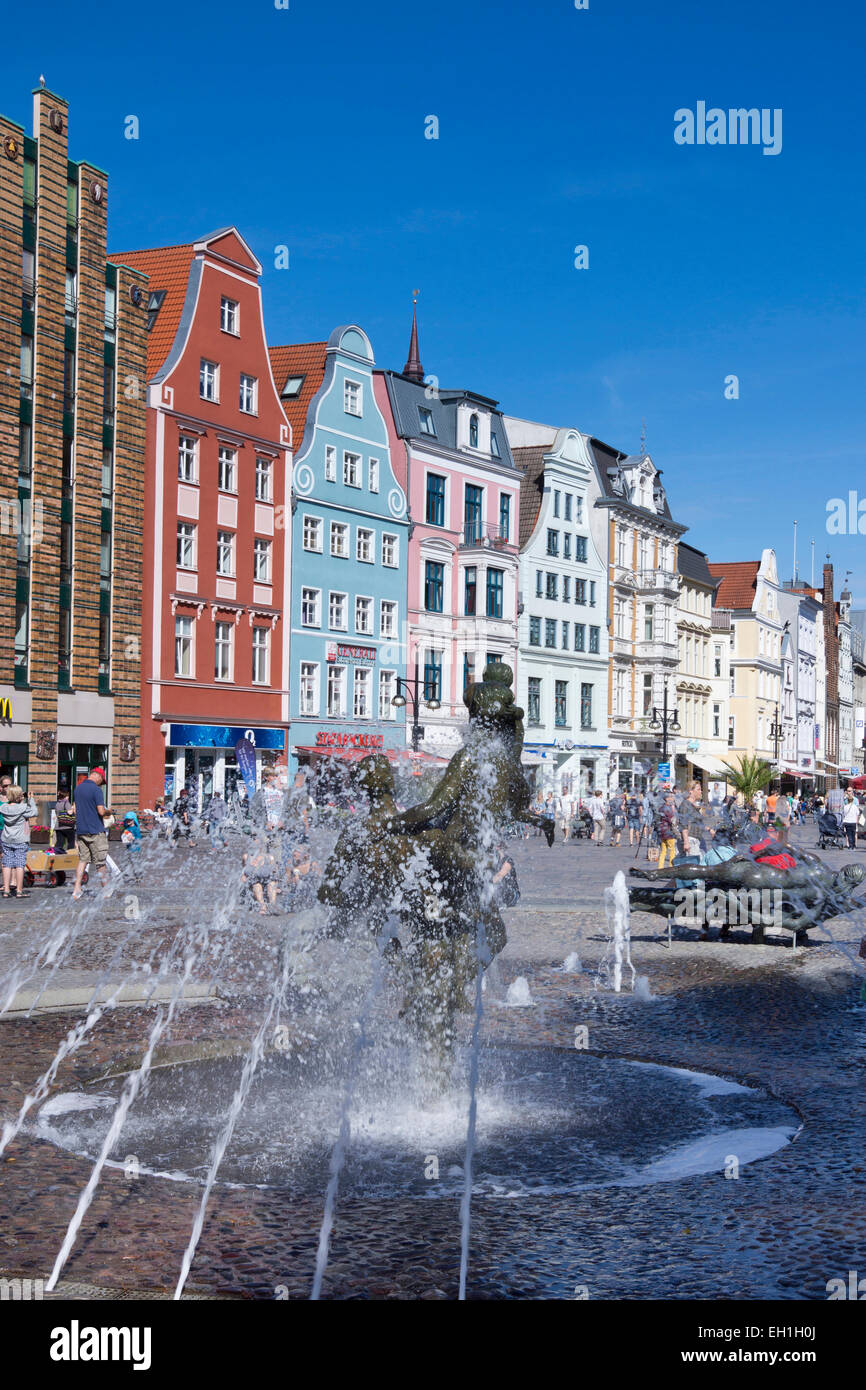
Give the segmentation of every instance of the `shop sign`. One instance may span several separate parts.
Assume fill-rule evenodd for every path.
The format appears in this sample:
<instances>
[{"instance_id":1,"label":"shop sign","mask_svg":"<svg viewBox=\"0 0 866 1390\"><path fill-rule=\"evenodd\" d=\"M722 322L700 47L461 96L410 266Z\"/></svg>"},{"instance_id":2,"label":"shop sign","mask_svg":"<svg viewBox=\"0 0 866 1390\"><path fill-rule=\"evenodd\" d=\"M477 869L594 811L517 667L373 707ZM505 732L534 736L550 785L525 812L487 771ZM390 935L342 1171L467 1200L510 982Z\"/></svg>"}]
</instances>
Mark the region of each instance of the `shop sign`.
<instances>
[{"instance_id":1,"label":"shop sign","mask_svg":"<svg viewBox=\"0 0 866 1390\"><path fill-rule=\"evenodd\" d=\"M374 663L376 659L376 648L329 642L327 646L327 658L328 662L339 661L346 661Z\"/></svg>"},{"instance_id":2,"label":"shop sign","mask_svg":"<svg viewBox=\"0 0 866 1390\"><path fill-rule=\"evenodd\" d=\"M384 735L365 733L353 734L321 731L316 736L316 748L363 748L373 751L382 749L384 745Z\"/></svg>"},{"instance_id":3,"label":"shop sign","mask_svg":"<svg viewBox=\"0 0 866 1390\"><path fill-rule=\"evenodd\" d=\"M0 700L0 721L6 721L11 722L12 718L12 708L11 699L4 698Z\"/></svg>"},{"instance_id":4,"label":"shop sign","mask_svg":"<svg viewBox=\"0 0 866 1390\"><path fill-rule=\"evenodd\" d=\"M169 747L234 748L239 740L247 739L256 749L283 750L285 746L285 731L280 728L246 728L238 726L211 726L180 724L170 724L169 729Z\"/></svg>"}]
</instances>

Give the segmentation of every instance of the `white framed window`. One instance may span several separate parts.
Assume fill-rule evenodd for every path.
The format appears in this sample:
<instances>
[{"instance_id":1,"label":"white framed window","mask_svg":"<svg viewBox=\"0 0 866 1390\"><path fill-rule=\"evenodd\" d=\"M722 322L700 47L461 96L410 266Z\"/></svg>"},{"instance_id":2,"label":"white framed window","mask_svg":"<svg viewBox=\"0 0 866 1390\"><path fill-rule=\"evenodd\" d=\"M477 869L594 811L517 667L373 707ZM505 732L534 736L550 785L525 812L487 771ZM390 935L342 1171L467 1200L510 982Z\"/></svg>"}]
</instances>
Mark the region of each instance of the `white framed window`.
<instances>
[{"instance_id":1,"label":"white framed window","mask_svg":"<svg viewBox=\"0 0 866 1390\"><path fill-rule=\"evenodd\" d=\"M194 651L193 618L188 616L175 616L175 675L183 677L194 677Z\"/></svg>"},{"instance_id":2,"label":"white framed window","mask_svg":"<svg viewBox=\"0 0 866 1390\"><path fill-rule=\"evenodd\" d=\"M260 457L256 457L255 487L255 497L257 501L268 503L273 501L272 486L272 460Z\"/></svg>"},{"instance_id":3,"label":"white framed window","mask_svg":"<svg viewBox=\"0 0 866 1390\"><path fill-rule=\"evenodd\" d=\"M303 549L321 553L322 549L323 525L322 519L304 514L303 520Z\"/></svg>"},{"instance_id":4,"label":"white framed window","mask_svg":"<svg viewBox=\"0 0 866 1390\"><path fill-rule=\"evenodd\" d=\"M372 635L373 628L372 623L373 601L371 597L356 596L355 605L355 629L358 634Z\"/></svg>"},{"instance_id":5,"label":"white framed window","mask_svg":"<svg viewBox=\"0 0 866 1390\"><path fill-rule=\"evenodd\" d=\"M329 482L336 482L337 478L337 450L335 446L328 445L325 449L325 479Z\"/></svg>"},{"instance_id":6,"label":"white framed window","mask_svg":"<svg viewBox=\"0 0 866 1390\"><path fill-rule=\"evenodd\" d=\"M392 703L392 699L395 692L395 672L388 670L379 670L379 691L378 696L379 720L394 720L396 713L395 708Z\"/></svg>"},{"instance_id":7,"label":"white framed window","mask_svg":"<svg viewBox=\"0 0 866 1390\"><path fill-rule=\"evenodd\" d=\"M222 331L237 336L239 335L239 303L225 296L221 296L220 325Z\"/></svg>"},{"instance_id":8,"label":"white framed window","mask_svg":"<svg viewBox=\"0 0 866 1390\"><path fill-rule=\"evenodd\" d=\"M347 523L331 522L330 527L330 555L340 558L349 558L349 527Z\"/></svg>"},{"instance_id":9,"label":"white framed window","mask_svg":"<svg viewBox=\"0 0 866 1390\"><path fill-rule=\"evenodd\" d=\"M233 640L234 626L232 622L220 621L215 624L215 668L214 673L216 681L232 681Z\"/></svg>"},{"instance_id":10,"label":"white framed window","mask_svg":"<svg viewBox=\"0 0 866 1390\"><path fill-rule=\"evenodd\" d=\"M398 567L399 561L399 543L398 536L390 533L383 533L382 537L381 556L382 565L388 567Z\"/></svg>"},{"instance_id":11,"label":"white framed window","mask_svg":"<svg viewBox=\"0 0 866 1390\"><path fill-rule=\"evenodd\" d=\"M344 412L358 417L362 416L362 384L349 379L344 379Z\"/></svg>"},{"instance_id":12,"label":"white framed window","mask_svg":"<svg viewBox=\"0 0 866 1390\"><path fill-rule=\"evenodd\" d=\"M197 482L198 441L195 437L181 434L178 441L178 480L187 483L193 483Z\"/></svg>"},{"instance_id":13,"label":"white framed window","mask_svg":"<svg viewBox=\"0 0 866 1390\"><path fill-rule=\"evenodd\" d=\"M346 711L345 705L346 699L346 668L341 666L329 665L328 670L327 695L327 713L329 717L336 718L345 717Z\"/></svg>"},{"instance_id":14,"label":"white framed window","mask_svg":"<svg viewBox=\"0 0 866 1390\"><path fill-rule=\"evenodd\" d=\"M343 592L329 591L329 627L334 630L347 631L347 594Z\"/></svg>"},{"instance_id":15,"label":"white framed window","mask_svg":"<svg viewBox=\"0 0 866 1390\"><path fill-rule=\"evenodd\" d=\"M306 627L320 627L320 608L321 590L313 588L303 587L301 593L301 624Z\"/></svg>"},{"instance_id":16,"label":"white framed window","mask_svg":"<svg viewBox=\"0 0 866 1390\"><path fill-rule=\"evenodd\" d=\"M258 385L257 378L241 372L240 379L239 402L240 410L245 413L257 414L257 391Z\"/></svg>"},{"instance_id":17,"label":"white framed window","mask_svg":"<svg viewBox=\"0 0 866 1390\"><path fill-rule=\"evenodd\" d=\"M397 634L397 602L390 600L382 600L380 606L380 635L384 638L394 638Z\"/></svg>"},{"instance_id":18,"label":"white framed window","mask_svg":"<svg viewBox=\"0 0 866 1390\"><path fill-rule=\"evenodd\" d=\"M344 451L343 458L343 481L345 485L360 488L361 484L361 456L355 452Z\"/></svg>"},{"instance_id":19,"label":"white framed window","mask_svg":"<svg viewBox=\"0 0 866 1390\"><path fill-rule=\"evenodd\" d=\"M369 718L371 713L370 708L370 668L356 667L354 673L353 712L355 718Z\"/></svg>"},{"instance_id":20,"label":"white framed window","mask_svg":"<svg viewBox=\"0 0 866 1390\"><path fill-rule=\"evenodd\" d=\"M233 577L235 573L235 533L221 530L217 532L217 560L216 571L219 576Z\"/></svg>"},{"instance_id":21,"label":"white framed window","mask_svg":"<svg viewBox=\"0 0 866 1390\"><path fill-rule=\"evenodd\" d=\"M370 456L368 464L368 486L371 493L379 493L379 459Z\"/></svg>"},{"instance_id":22,"label":"white framed window","mask_svg":"<svg viewBox=\"0 0 866 1390\"><path fill-rule=\"evenodd\" d=\"M271 565L272 541L256 537L254 541L254 580L261 583L271 583Z\"/></svg>"},{"instance_id":23,"label":"white framed window","mask_svg":"<svg viewBox=\"0 0 866 1390\"><path fill-rule=\"evenodd\" d=\"M356 545L356 557L359 562L374 563L374 532L370 529L358 526L357 530Z\"/></svg>"},{"instance_id":24,"label":"white framed window","mask_svg":"<svg viewBox=\"0 0 866 1390\"><path fill-rule=\"evenodd\" d=\"M300 715L319 715L319 663L301 662L300 667Z\"/></svg>"},{"instance_id":25,"label":"white framed window","mask_svg":"<svg viewBox=\"0 0 866 1390\"><path fill-rule=\"evenodd\" d=\"M196 525L189 522L177 522L177 563L178 567L191 570L196 570Z\"/></svg>"},{"instance_id":26,"label":"white framed window","mask_svg":"<svg viewBox=\"0 0 866 1390\"><path fill-rule=\"evenodd\" d=\"M200 359L200 398L217 403L219 399L219 369L218 365L206 359Z\"/></svg>"},{"instance_id":27,"label":"white framed window","mask_svg":"<svg viewBox=\"0 0 866 1390\"><path fill-rule=\"evenodd\" d=\"M220 445L218 453L218 487L220 491L231 493L237 493L237 450L229 446Z\"/></svg>"},{"instance_id":28,"label":"white framed window","mask_svg":"<svg viewBox=\"0 0 866 1390\"><path fill-rule=\"evenodd\" d=\"M252 684L268 684L270 633L270 629L266 627L255 625L252 630Z\"/></svg>"}]
</instances>

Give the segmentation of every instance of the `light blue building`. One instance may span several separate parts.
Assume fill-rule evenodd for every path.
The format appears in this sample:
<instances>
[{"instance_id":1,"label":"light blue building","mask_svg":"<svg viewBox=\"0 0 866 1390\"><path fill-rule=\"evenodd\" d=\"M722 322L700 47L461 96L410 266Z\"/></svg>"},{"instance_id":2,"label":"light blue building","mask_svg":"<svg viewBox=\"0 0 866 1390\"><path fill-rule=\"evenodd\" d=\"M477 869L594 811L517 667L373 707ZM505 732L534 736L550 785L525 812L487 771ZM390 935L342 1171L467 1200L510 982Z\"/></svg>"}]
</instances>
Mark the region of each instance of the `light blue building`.
<instances>
[{"instance_id":1,"label":"light blue building","mask_svg":"<svg viewBox=\"0 0 866 1390\"><path fill-rule=\"evenodd\" d=\"M387 427L373 391L373 351L365 333L355 325L335 329L326 345L309 345L304 352L309 371L321 379L306 412L301 441L296 437L293 476L290 719L290 769L318 765L323 756L335 755L353 762L368 752L405 750L405 710L392 705L398 676L405 676L408 516L405 486L393 468ZM289 377L282 389L288 412L292 409L285 392L303 389L303 379Z\"/></svg>"}]
</instances>

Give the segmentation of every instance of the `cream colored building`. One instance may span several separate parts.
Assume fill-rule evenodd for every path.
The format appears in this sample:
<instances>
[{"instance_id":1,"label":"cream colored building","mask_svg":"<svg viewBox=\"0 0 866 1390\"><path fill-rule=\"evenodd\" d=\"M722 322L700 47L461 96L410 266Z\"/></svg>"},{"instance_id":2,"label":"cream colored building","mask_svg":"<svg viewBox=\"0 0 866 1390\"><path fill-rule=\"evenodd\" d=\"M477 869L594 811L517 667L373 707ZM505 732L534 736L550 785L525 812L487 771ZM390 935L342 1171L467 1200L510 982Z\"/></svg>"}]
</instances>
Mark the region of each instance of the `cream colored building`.
<instances>
[{"instance_id":1,"label":"cream colored building","mask_svg":"<svg viewBox=\"0 0 866 1390\"><path fill-rule=\"evenodd\" d=\"M716 596L717 606L731 611L731 626L728 754L734 762L743 753L775 763L777 746L780 759L784 745L782 695L782 647L784 619L780 611L780 586L775 553L772 549L765 549L759 562L710 563L710 573L720 581ZM779 718L778 744L773 730Z\"/></svg>"},{"instance_id":2,"label":"cream colored building","mask_svg":"<svg viewBox=\"0 0 866 1390\"><path fill-rule=\"evenodd\" d=\"M675 745L677 780L682 783L696 779L704 784L724 778L723 761L728 755L728 634L715 632L713 624L713 599L719 582L709 570L706 554L680 540L677 550L677 566L681 581L677 607L678 665L675 685L678 719L681 729Z\"/></svg>"}]
</instances>

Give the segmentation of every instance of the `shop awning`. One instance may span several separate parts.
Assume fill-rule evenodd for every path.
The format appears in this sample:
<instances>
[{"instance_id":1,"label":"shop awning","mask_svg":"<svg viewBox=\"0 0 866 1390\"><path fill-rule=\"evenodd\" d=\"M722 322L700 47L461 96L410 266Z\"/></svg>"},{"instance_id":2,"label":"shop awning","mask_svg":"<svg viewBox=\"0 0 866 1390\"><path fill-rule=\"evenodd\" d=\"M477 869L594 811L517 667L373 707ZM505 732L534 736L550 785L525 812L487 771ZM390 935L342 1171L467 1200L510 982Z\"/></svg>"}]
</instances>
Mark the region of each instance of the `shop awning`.
<instances>
[{"instance_id":1,"label":"shop awning","mask_svg":"<svg viewBox=\"0 0 866 1390\"><path fill-rule=\"evenodd\" d=\"M720 761L705 754L693 753L687 753L686 758L688 762L706 772L715 780L725 780L731 769L726 767Z\"/></svg>"}]
</instances>

